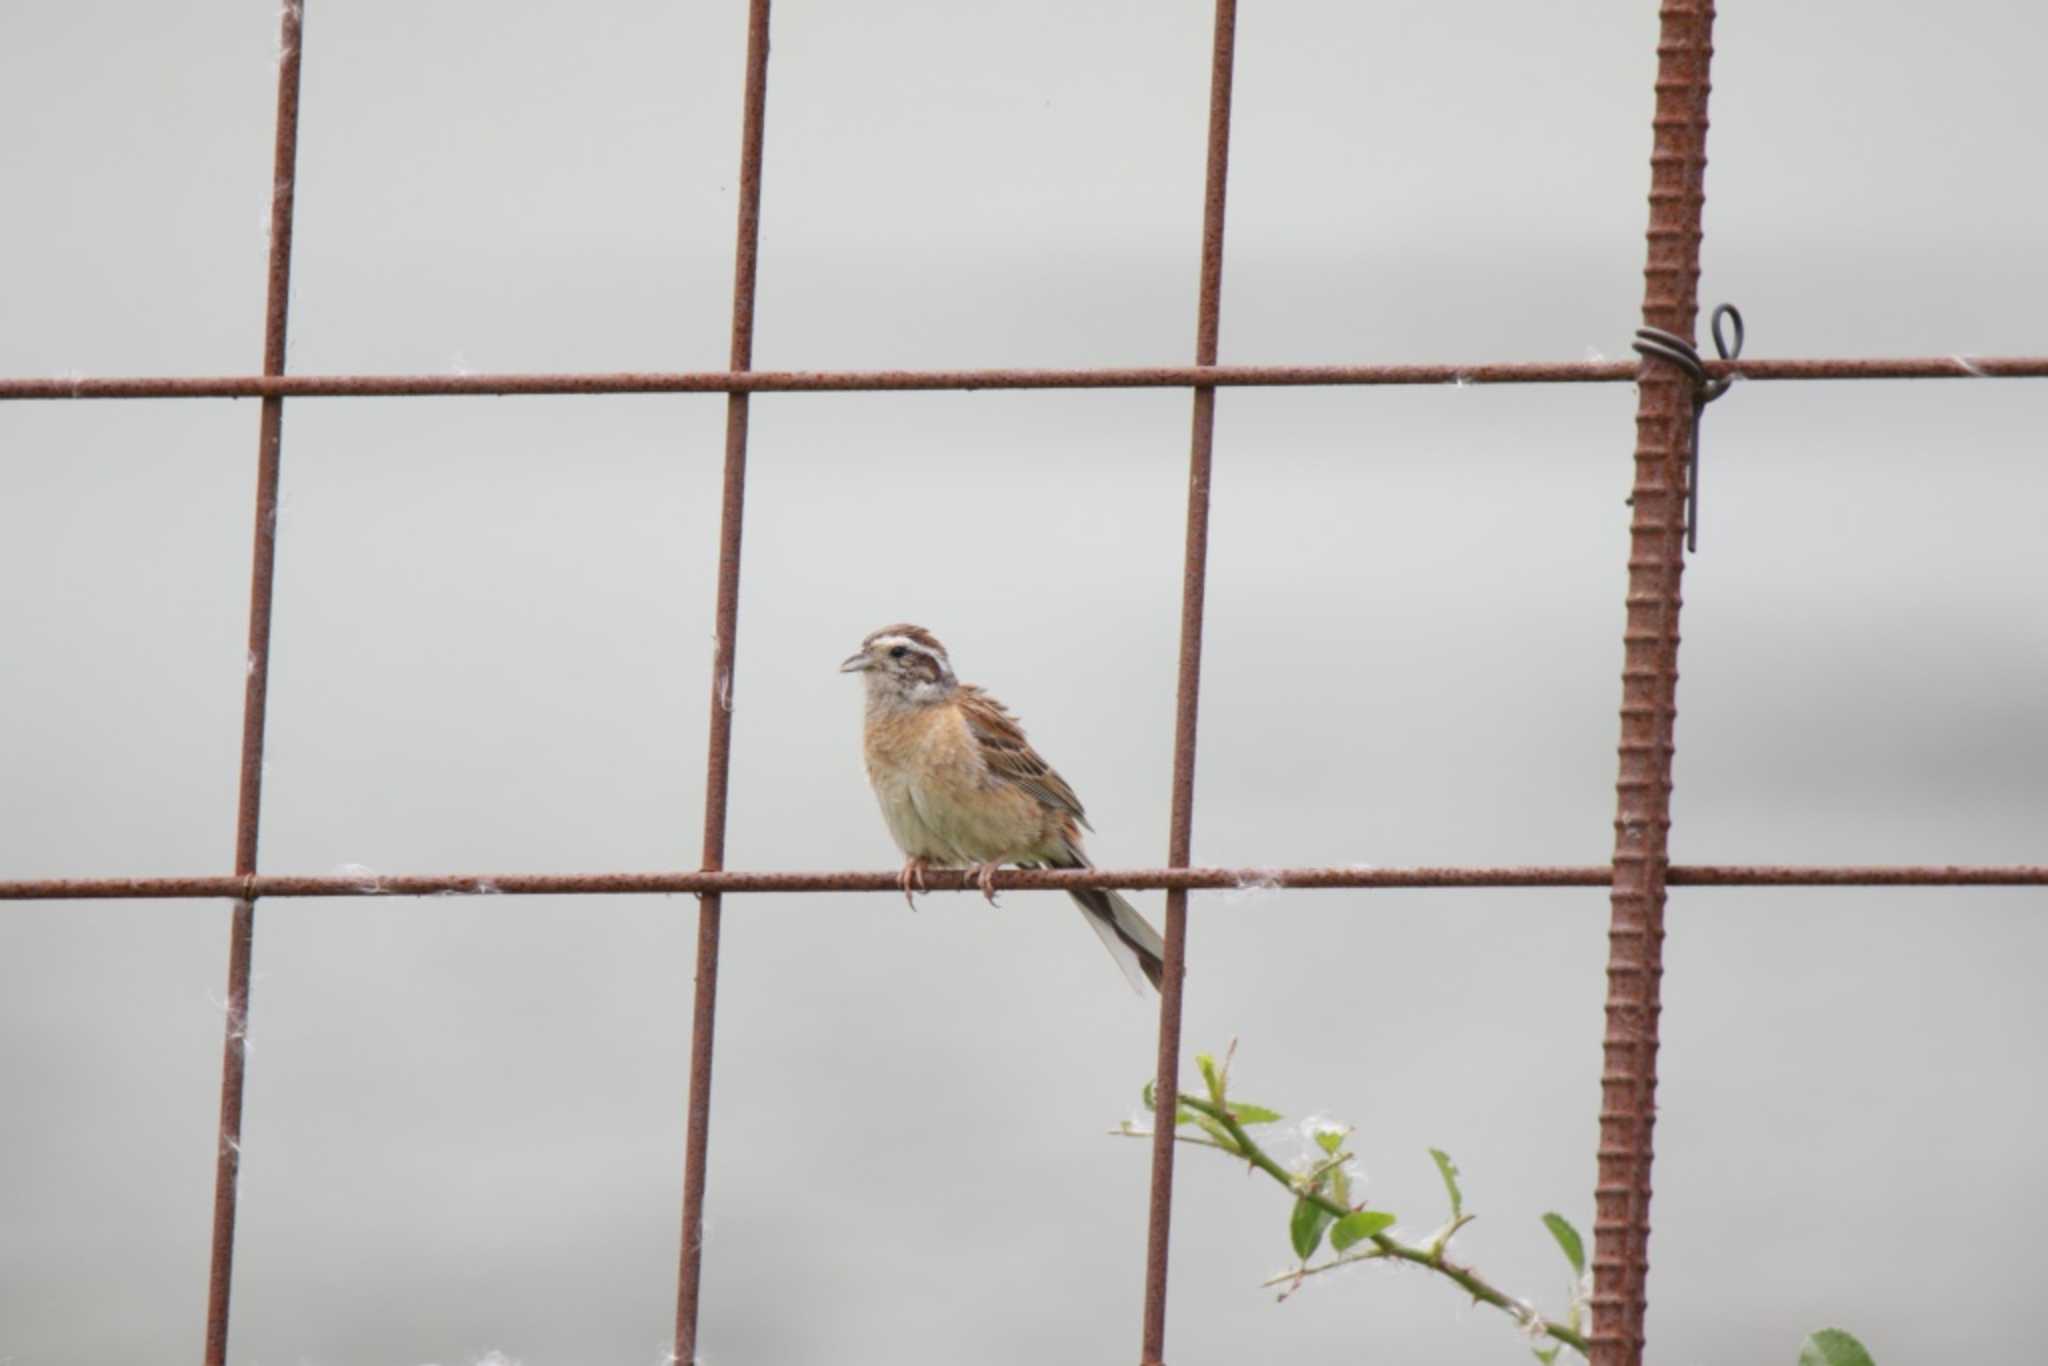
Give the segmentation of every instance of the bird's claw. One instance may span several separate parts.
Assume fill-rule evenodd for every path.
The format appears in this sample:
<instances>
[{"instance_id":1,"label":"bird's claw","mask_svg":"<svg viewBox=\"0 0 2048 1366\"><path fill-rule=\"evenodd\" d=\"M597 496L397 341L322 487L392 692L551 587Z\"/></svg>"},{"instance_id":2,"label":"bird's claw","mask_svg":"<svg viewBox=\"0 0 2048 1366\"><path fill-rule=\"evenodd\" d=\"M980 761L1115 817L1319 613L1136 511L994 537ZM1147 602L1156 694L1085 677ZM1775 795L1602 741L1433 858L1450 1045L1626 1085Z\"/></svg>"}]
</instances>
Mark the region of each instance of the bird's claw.
<instances>
[{"instance_id":1,"label":"bird's claw","mask_svg":"<svg viewBox=\"0 0 2048 1366\"><path fill-rule=\"evenodd\" d=\"M999 862L991 861L974 865L971 871L975 884L991 906L997 905L994 884L994 878L1000 866Z\"/></svg>"},{"instance_id":2,"label":"bird's claw","mask_svg":"<svg viewBox=\"0 0 2048 1366\"><path fill-rule=\"evenodd\" d=\"M925 874L929 866L928 861L920 857L906 858L899 875L898 882L911 909L916 910L913 892L929 892Z\"/></svg>"}]
</instances>

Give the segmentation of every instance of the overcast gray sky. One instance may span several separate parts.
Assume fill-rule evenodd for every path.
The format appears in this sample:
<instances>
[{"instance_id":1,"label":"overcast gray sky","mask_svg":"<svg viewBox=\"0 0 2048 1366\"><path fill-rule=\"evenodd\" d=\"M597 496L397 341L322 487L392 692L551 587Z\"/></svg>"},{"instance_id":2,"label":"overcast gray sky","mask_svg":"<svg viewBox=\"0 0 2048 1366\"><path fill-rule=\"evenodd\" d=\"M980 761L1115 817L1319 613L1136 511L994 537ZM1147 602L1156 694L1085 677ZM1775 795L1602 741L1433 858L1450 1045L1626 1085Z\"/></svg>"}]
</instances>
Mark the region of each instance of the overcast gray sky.
<instances>
[{"instance_id":1,"label":"overcast gray sky","mask_svg":"<svg viewBox=\"0 0 2048 1366\"><path fill-rule=\"evenodd\" d=\"M698 854L722 403L715 396L290 402L262 862L274 872L663 869ZM673 1316L694 902L685 897L268 902L259 909L233 1355L251 1366L656 1363ZM1610 850L1633 392L1604 387L1224 392L1220 401L1195 859L1220 864L1598 863ZM726 918L702 1342L710 1363L1135 1360L1148 1149L1103 1132L1135 1112L1155 1029L1063 897L1013 893L994 911L963 895L741 897ZM1789 1362L1807 1329L1841 1323L1892 1362L2036 1360L2048 899L2037 891L1697 890L1672 896L1650 1290L1658 1362ZM1743 384L1707 421L1703 548L1687 573L1673 855L1690 862L2042 862L2048 825L2044 383ZM1158 864L1166 838L1188 399L1183 392L767 396L754 403L729 862L748 869L894 865L857 759L858 689L833 667L875 625L918 620L1024 721L1089 805L1101 863ZM718 368L728 324L744 5L308 3L290 368L296 372ZM765 367L1167 364L1191 357L1210 17L1202 5L779 2L771 63L757 362ZM1221 344L1225 362L1476 361L1625 355L1640 303L1655 3L1244 3ZM1247 1097L1356 1122L1372 1200L1426 1229L1441 1217L1431 1144L1466 1169L1469 1258L1512 1291L1561 1309L1567 1282L1538 1214L1591 1223L1607 896L1591 891L1198 894L1193 900L1186 1042L1239 1048ZM257 405L191 401L0 405L0 877L226 872L231 866ZM2037 6L1729 3L1717 26L1703 299L1742 305L1754 356L2042 353L2048 288ZM259 367L277 22L271 4L19 5L0 37L1 374L246 374ZM0 1363L196 1360L202 1337L228 907L197 903L8 905L0 922ZM1527 1361L1514 1330L1421 1275L1349 1274L1277 1306L1257 1282L1288 1263L1281 1193L1194 1151L1180 1165L1168 1348L1173 1361Z\"/></svg>"}]
</instances>

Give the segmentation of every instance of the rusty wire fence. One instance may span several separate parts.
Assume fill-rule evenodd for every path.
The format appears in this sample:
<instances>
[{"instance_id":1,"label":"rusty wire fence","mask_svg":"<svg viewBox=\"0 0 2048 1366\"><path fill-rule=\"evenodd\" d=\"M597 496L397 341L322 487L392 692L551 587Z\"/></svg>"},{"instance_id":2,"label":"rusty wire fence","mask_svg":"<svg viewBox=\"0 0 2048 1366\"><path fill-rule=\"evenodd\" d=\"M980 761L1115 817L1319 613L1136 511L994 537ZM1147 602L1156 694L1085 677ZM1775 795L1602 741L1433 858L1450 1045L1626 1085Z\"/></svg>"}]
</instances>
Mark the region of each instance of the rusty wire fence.
<instances>
[{"instance_id":1,"label":"rusty wire fence","mask_svg":"<svg viewBox=\"0 0 2048 1366\"><path fill-rule=\"evenodd\" d=\"M283 12L262 374L213 378L0 379L0 400L246 397L261 399L235 867L221 876L0 881L0 900L224 898L233 904L205 1362L222 1366L228 1347L255 908L261 898L448 894L691 893L700 899L674 1352L682 1362L696 1359L721 922L726 894L890 890L897 880L888 872L756 872L724 868L750 399L755 392L1186 387L1193 398L1167 865L1153 869L1003 872L997 887L1165 889L1167 961L1157 1035L1156 1103L1140 1361L1164 1363L1177 1083L1189 890L1236 887L1249 877L1284 888L1611 887L1611 920L1596 1197L1592 1359L1605 1366L1642 1359L1665 889L1670 886L2048 885L2048 866L1672 866L1668 860L1680 597L1698 409L1716 381L2048 377L2048 356L1690 361L1697 315L1713 7L1711 0L1668 0L1661 6L1642 323L1679 343L1635 362L1261 366L1217 365L1236 1L1215 0L1196 348L1190 367L901 371L773 372L751 370L771 0L749 0L729 369L715 372L453 375L285 375L304 7L292 0ZM697 870L651 873L296 876L257 871L284 401L298 397L662 393L725 393L727 410L702 856ZM1614 853L1600 866L1222 869L1189 867L1216 392L1235 386L1636 383L1638 395ZM937 873L934 889L961 887L959 874Z\"/></svg>"}]
</instances>

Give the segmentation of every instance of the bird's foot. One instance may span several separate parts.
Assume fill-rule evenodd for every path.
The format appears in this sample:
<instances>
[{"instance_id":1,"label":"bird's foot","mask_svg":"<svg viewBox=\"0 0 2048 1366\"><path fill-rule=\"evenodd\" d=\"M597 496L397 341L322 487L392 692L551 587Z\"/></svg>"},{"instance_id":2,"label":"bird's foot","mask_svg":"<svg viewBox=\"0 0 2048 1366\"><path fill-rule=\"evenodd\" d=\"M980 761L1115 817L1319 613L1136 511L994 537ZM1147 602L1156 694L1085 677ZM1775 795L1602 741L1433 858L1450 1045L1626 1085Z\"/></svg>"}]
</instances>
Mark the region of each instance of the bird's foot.
<instances>
[{"instance_id":1,"label":"bird's foot","mask_svg":"<svg viewBox=\"0 0 2048 1366\"><path fill-rule=\"evenodd\" d=\"M989 861L971 865L968 871L975 884L991 906L997 905L994 884L994 878L1001 865L1001 861Z\"/></svg>"},{"instance_id":2,"label":"bird's foot","mask_svg":"<svg viewBox=\"0 0 2048 1366\"><path fill-rule=\"evenodd\" d=\"M906 859L899 874L898 883L911 909L916 910L913 892L925 892L929 890L925 876L930 864L926 858L913 856Z\"/></svg>"}]
</instances>

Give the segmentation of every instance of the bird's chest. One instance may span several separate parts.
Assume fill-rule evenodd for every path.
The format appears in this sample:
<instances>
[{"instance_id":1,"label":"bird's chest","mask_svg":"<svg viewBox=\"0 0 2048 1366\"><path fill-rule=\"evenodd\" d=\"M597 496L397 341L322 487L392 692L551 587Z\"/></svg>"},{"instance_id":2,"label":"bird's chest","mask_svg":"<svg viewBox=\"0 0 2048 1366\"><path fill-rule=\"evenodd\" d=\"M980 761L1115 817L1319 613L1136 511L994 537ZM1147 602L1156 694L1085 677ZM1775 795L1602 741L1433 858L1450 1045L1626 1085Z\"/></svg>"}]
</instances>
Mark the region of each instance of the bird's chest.
<instances>
[{"instance_id":1,"label":"bird's chest","mask_svg":"<svg viewBox=\"0 0 2048 1366\"><path fill-rule=\"evenodd\" d=\"M964 722L952 708L935 707L902 714L868 718L863 751L870 783L895 842L908 855L950 862L987 857L970 828L978 824L973 815L988 803L992 791L987 769Z\"/></svg>"}]
</instances>

